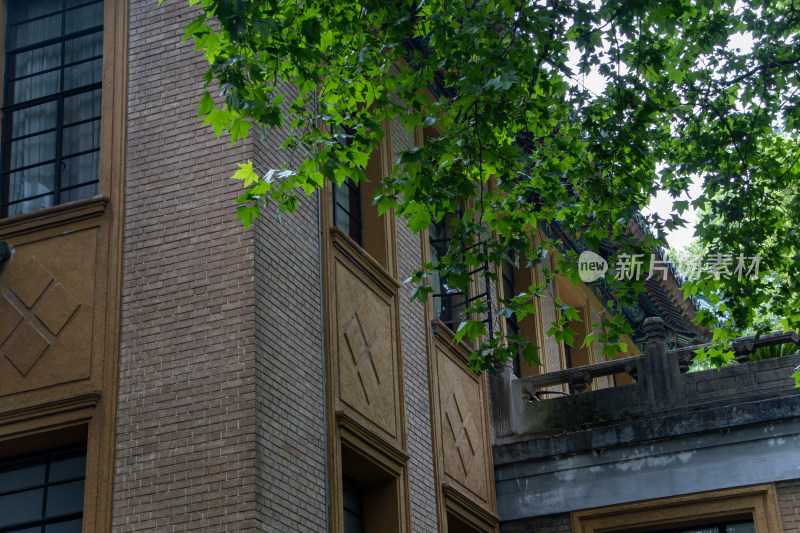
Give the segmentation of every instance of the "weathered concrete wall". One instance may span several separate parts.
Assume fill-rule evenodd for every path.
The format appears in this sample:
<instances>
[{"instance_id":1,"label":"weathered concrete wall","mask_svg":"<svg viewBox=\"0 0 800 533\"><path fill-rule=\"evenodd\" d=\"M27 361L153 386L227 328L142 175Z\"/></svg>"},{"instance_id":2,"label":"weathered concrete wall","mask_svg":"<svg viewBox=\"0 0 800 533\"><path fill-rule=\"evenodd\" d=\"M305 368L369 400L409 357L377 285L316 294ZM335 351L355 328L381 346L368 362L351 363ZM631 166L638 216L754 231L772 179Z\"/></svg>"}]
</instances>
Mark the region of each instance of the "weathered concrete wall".
<instances>
[{"instance_id":1,"label":"weathered concrete wall","mask_svg":"<svg viewBox=\"0 0 800 533\"><path fill-rule=\"evenodd\" d=\"M792 397L794 418L738 427L723 428L698 434L687 431L685 435L618 446L598 446L572 454L523 459L521 453L517 461L496 464L496 482L499 514L502 520L512 520L669 496L768 482L795 479L798 475L797 466L800 441L800 397ZM619 433L636 431L631 427L618 427ZM572 434L576 440L588 437L584 434Z\"/></svg>"},{"instance_id":2,"label":"weathered concrete wall","mask_svg":"<svg viewBox=\"0 0 800 533\"><path fill-rule=\"evenodd\" d=\"M515 436L507 440L528 440L531 434L541 435L597 426L619 421L666 416L676 411L703 409L735 403L751 402L791 393L794 389L793 370L800 362L800 356L790 356L730 366L719 370L681 374L677 352L666 352L666 343L654 342L653 348L644 356L568 370L561 373L566 375L564 379L580 378L582 373L598 375L601 368L628 364L636 366L637 382L630 385L599 390L588 393L539 401L527 401L537 390L554 389L559 386L546 375L521 378L511 383ZM663 337L663 327L656 332Z\"/></svg>"},{"instance_id":3,"label":"weathered concrete wall","mask_svg":"<svg viewBox=\"0 0 800 533\"><path fill-rule=\"evenodd\" d=\"M583 509L733 487L797 479L800 444L800 390L796 389L790 372L800 361L796 356L739 365L718 371L681 375L676 352L667 352L663 328L657 319L648 319L646 355L636 359L638 380L637 384L585 393L564 398L533 402L518 408L516 428L529 431L500 439L494 449L498 511L503 521L563 513ZM547 384L576 369L554 375L526 378L513 382L514 401L522 404L523 385ZM610 364L599 365L591 372L600 372Z\"/></svg>"}]
</instances>

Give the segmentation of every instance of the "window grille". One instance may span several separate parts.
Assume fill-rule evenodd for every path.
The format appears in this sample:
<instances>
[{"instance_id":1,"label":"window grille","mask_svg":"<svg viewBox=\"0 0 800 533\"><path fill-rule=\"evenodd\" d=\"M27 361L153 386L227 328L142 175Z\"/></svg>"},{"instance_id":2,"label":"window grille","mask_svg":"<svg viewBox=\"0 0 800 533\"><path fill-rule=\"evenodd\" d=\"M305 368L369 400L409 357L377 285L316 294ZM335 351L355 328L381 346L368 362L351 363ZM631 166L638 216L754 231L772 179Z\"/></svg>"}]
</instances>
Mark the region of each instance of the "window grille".
<instances>
[{"instance_id":1,"label":"window grille","mask_svg":"<svg viewBox=\"0 0 800 533\"><path fill-rule=\"evenodd\" d=\"M361 206L361 187L353 182L350 178L346 178L342 185L335 188L334 193L334 226L338 227L359 244L363 246L363 220ZM331 128L334 138L343 148L351 145L356 131L349 126L339 125Z\"/></svg>"},{"instance_id":2,"label":"window grille","mask_svg":"<svg viewBox=\"0 0 800 533\"><path fill-rule=\"evenodd\" d=\"M455 329L461 321L461 316L466 308L469 297L467 291L463 291L448 282L447 276L442 276L438 270L433 270L432 279L434 317ZM440 222L432 222L429 227L429 241L431 262L435 268L443 256L447 255L451 244L452 224L458 215L446 215Z\"/></svg>"},{"instance_id":3,"label":"window grille","mask_svg":"<svg viewBox=\"0 0 800 533\"><path fill-rule=\"evenodd\" d=\"M431 284L433 291L434 316L455 330L462 321L465 310L479 300L483 300L488 310L481 320L487 325L486 329L489 339L493 339L492 301L490 289L490 281L488 277L484 277L483 291L473 296L469 295L469 290L462 290L450 283L446 276L441 276L440 272L434 269ZM432 222L429 227L429 238L431 262L434 267L438 264L439 260L447 254L451 245L454 224L462 214L456 213L447 215L440 222ZM488 271L489 267L488 260L485 260L482 265L468 272L470 278L481 272ZM461 245L465 252L485 246L484 242L480 241L470 246Z\"/></svg>"}]
</instances>

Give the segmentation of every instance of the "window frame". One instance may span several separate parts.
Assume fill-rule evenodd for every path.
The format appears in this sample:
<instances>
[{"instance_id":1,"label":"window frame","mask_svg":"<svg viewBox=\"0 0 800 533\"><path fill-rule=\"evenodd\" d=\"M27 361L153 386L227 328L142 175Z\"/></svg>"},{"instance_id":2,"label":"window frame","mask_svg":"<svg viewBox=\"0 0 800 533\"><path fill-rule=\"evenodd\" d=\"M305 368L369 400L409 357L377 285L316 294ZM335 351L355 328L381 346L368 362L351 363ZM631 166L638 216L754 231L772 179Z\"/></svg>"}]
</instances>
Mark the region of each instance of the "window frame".
<instances>
[{"instance_id":1,"label":"window frame","mask_svg":"<svg viewBox=\"0 0 800 533\"><path fill-rule=\"evenodd\" d=\"M782 524L779 512L774 484L755 485L675 496L640 502L634 502L586 510L572 512L570 516L573 533L640 533L657 531L653 528L668 528L689 527L721 521L752 518L758 533L769 533L782 530Z\"/></svg>"},{"instance_id":2,"label":"window frame","mask_svg":"<svg viewBox=\"0 0 800 533\"><path fill-rule=\"evenodd\" d=\"M331 472L336 482L331 486L332 508L334 512L332 516L331 531L339 533L348 533L344 528L345 501L344 480L350 478L359 484L363 491L363 514L365 531L380 531L388 533L404 533L410 530L410 512L408 467L409 455L375 435L344 411L336 412L333 440L335 460Z\"/></svg>"},{"instance_id":3,"label":"window frame","mask_svg":"<svg viewBox=\"0 0 800 533\"><path fill-rule=\"evenodd\" d=\"M431 280L433 311L432 315L435 320L439 320L448 327L454 330L461 324L463 311L454 317L454 313L460 308L468 309L470 300L470 289L469 284L464 291L458 290L446 293L447 279L442 279L439 272L434 269ZM449 244L452 240L452 234L449 228L449 222L453 217L460 218L461 212L446 215L438 222L432 220L428 228L428 255L431 263L435 268L439 261L434 261L435 244L445 243L449 250ZM448 315L444 317L445 301L452 302L455 297L460 297L464 300L455 304L447 305ZM439 237L436 227L441 227L444 237ZM439 302L439 311L437 314L437 297ZM437 280L439 285L438 290L436 286Z\"/></svg>"},{"instance_id":4,"label":"window frame","mask_svg":"<svg viewBox=\"0 0 800 533\"><path fill-rule=\"evenodd\" d=\"M348 176L342 184L333 189L333 225L339 228L359 245L363 247L363 214L361 205L362 199L360 184L355 184ZM340 192L345 189L350 206L345 206L339 202ZM341 222L346 219L348 221L347 229L342 226Z\"/></svg>"},{"instance_id":5,"label":"window frame","mask_svg":"<svg viewBox=\"0 0 800 533\"><path fill-rule=\"evenodd\" d=\"M15 206L42 199L51 198L49 206L25 209L10 216L19 216L94 196L101 190L102 160L104 137L106 92L102 86L111 62L105 60L108 56L108 38L106 34L108 11L105 0L88 0L68 8L66 0L62 0L60 10L45 16L61 14L62 35L9 49L8 0L2 5L0 44L3 78L0 91L3 122L0 151L0 219L9 217L9 211ZM42 72L59 72L59 90L51 94L15 103L6 103L8 85L34 75L27 75L9 80L9 55L41 49L59 44L61 57L58 65ZM10 161L11 146L15 143L47 133L55 134L54 158L12 169ZM33 109L53 102L56 106L56 126L13 138L8 130L10 126L9 114L27 109ZM47 166L54 166L53 189L47 192L35 194L11 200L11 176L15 173ZM66 99L100 90L99 115L66 124L64 114ZM97 141L92 147L64 156L64 131L69 128L96 122L100 129ZM64 30L66 13L93 4L101 4L103 11L100 24L81 29L67 34ZM101 34L101 54L70 63L66 63L65 48L69 41L97 33ZM64 72L69 65L89 64L100 59L99 81L64 90ZM97 154L93 170L95 175L71 185L66 185L64 161L85 156L90 154ZM63 200L62 194L85 189L73 199ZM26 23L44 16L27 19L19 23Z\"/></svg>"},{"instance_id":6,"label":"window frame","mask_svg":"<svg viewBox=\"0 0 800 533\"><path fill-rule=\"evenodd\" d=\"M716 528L718 533L727 533L727 527L751 524L755 527L753 520L740 520L730 520L718 521L708 524L685 526L660 530L652 533L700 533L695 530L702 529L707 529Z\"/></svg>"},{"instance_id":7,"label":"window frame","mask_svg":"<svg viewBox=\"0 0 800 533\"><path fill-rule=\"evenodd\" d=\"M81 510L55 515L50 517L46 516L49 489L61 485L78 481L83 481L83 488L85 492L87 475L88 448L86 442L69 445L0 459L0 472L3 466L13 462L29 460L41 457L45 469L43 482L4 491L0 486L0 497L37 489L43 489L41 514L39 518L0 526L0 533L12 532L22 529L40 528L80 519L82 524L85 511L85 501L84 494L81 495L82 499ZM54 455L80 451L84 460L83 476L74 476L54 481L48 479ZM37 467L41 464L37 462Z\"/></svg>"}]
</instances>

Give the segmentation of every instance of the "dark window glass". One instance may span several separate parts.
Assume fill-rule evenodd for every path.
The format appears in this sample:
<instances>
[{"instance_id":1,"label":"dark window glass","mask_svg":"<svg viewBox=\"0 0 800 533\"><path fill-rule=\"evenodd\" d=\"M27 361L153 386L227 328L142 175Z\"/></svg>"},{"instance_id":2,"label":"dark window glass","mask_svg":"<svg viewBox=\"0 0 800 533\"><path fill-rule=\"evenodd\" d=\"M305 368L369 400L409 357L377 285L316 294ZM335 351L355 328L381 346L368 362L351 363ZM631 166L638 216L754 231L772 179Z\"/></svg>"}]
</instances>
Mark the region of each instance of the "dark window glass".
<instances>
[{"instance_id":1,"label":"dark window glass","mask_svg":"<svg viewBox=\"0 0 800 533\"><path fill-rule=\"evenodd\" d=\"M69 0L9 0L6 31L2 144L2 177L0 195L0 217L11 216L94 195L99 181L100 103L102 69L103 1Z\"/></svg>"},{"instance_id":2,"label":"dark window glass","mask_svg":"<svg viewBox=\"0 0 800 533\"><path fill-rule=\"evenodd\" d=\"M502 276L503 282L504 298L508 300L516 296L515 291L515 279L514 266L504 262L502 265ZM520 331L516 315L513 315L505 320L506 322L508 333L519 335Z\"/></svg>"},{"instance_id":3,"label":"dark window glass","mask_svg":"<svg viewBox=\"0 0 800 533\"><path fill-rule=\"evenodd\" d=\"M84 477L86 468L86 456L84 448L68 449L52 453L48 475L48 481L53 482L64 481L72 479L76 479Z\"/></svg>"},{"instance_id":4,"label":"dark window glass","mask_svg":"<svg viewBox=\"0 0 800 533\"><path fill-rule=\"evenodd\" d=\"M698 527L687 527L659 530L653 533L756 533L754 523L751 519L746 521L740 521L720 523Z\"/></svg>"},{"instance_id":5,"label":"dark window glass","mask_svg":"<svg viewBox=\"0 0 800 533\"><path fill-rule=\"evenodd\" d=\"M60 522L47 525L44 529L44 533L82 533L82 520L80 519L63 522Z\"/></svg>"},{"instance_id":6,"label":"dark window glass","mask_svg":"<svg viewBox=\"0 0 800 533\"><path fill-rule=\"evenodd\" d=\"M343 506L344 514L344 533L364 533L364 516L363 493L363 488L357 481L345 476L343 478L343 498L344 502Z\"/></svg>"},{"instance_id":7,"label":"dark window glass","mask_svg":"<svg viewBox=\"0 0 800 533\"><path fill-rule=\"evenodd\" d=\"M84 444L23 457L0 461L0 533L34 532L62 533L81 532L86 462L86 448Z\"/></svg>"},{"instance_id":8,"label":"dark window glass","mask_svg":"<svg viewBox=\"0 0 800 533\"><path fill-rule=\"evenodd\" d=\"M342 184L334 189L334 201L333 224L338 227L359 244L363 245L361 198L360 186L356 184L348 177ZM333 127L332 132L335 140L344 148L352 144L355 131L349 127L341 125Z\"/></svg>"},{"instance_id":9,"label":"dark window glass","mask_svg":"<svg viewBox=\"0 0 800 533\"><path fill-rule=\"evenodd\" d=\"M0 527L14 524L27 522L35 520L41 517L42 507L44 499L44 488L33 489L5 494L0 496Z\"/></svg>"},{"instance_id":10,"label":"dark window glass","mask_svg":"<svg viewBox=\"0 0 800 533\"><path fill-rule=\"evenodd\" d=\"M363 245L362 232L362 222L360 188L347 178L341 186L335 188L334 193L334 225L341 229L360 245Z\"/></svg>"},{"instance_id":11,"label":"dark window glass","mask_svg":"<svg viewBox=\"0 0 800 533\"><path fill-rule=\"evenodd\" d=\"M45 482L46 469L42 459L45 455L40 455L14 460L7 460L0 463L0 489L5 491L17 489L22 489L33 486L39 485Z\"/></svg>"},{"instance_id":12,"label":"dark window glass","mask_svg":"<svg viewBox=\"0 0 800 533\"><path fill-rule=\"evenodd\" d=\"M431 283L433 293L434 317L455 329L461 322L462 315L467 306L468 294L450 283L446 277L442 277L439 272L434 270ZM453 225L457 219L458 214L445 216L440 222L432 223L429 227L429 237L431 262L435 267L441 258L447 255L450 248Z\"/></svg>"},{"instance_id":13,"label":"dark window glass","mask_svg":"<svg viewBox=\"0 0 800 533\"><path fill-rule=\"evenodd\" d=\"M515 289L515 276L514 265L504 262L502 265L502 278L504 298L508 300L516 296ZM516 314L506 318L506 324L507 334L512 335L520 335L520 330ZM521 366L520 355L518 352L514 357L512 364L515 375L520 377L521 373Z\"/></svg>"}]
</instances>

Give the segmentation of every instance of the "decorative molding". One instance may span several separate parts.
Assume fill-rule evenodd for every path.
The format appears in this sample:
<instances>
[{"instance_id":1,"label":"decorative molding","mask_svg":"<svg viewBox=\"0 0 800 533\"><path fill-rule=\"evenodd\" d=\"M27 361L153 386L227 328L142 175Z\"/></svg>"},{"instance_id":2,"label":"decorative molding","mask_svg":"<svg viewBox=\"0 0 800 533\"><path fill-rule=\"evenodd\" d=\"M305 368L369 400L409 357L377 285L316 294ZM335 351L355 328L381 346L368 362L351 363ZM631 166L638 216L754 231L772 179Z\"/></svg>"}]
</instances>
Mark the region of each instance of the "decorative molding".
<instances>
[{"instance_id":1,"label":"decorative molding","mask_svg":"<svg viewBox=\"0 0 800 533\"><path fill-rule=\"evenodd\" d=\"M0 413L0 434L11 433L2 427L21 422L28 422L31 420L89 408L94 408L98 403L102 396L102 392L98 390L93 390L88 392L64 398L54 400L5 412Z\"/></svg>"},{"instance_id":2,"label":"decorative molding","mask_svg":"<svg viewBox=\"0 0 800 533\"><path fill-rule=\"evenodd\" d=\"M86 379L93 379L92 385L71 389L72 393L88 388L105 390L98 373L106 359L103 353L103 325L108 315L105 304L109 295L106 274L104 269L107 216L87 222L62 226L24 235L17 240L29 240L17 245L16 252L0 279L0 365L3 375L0 385L0 394L3 398L2 409L29 403L27 399L10 400L9 395L25 394L34 402L62 396L64 392L46 392L42 390Z\"/></svg>"},{"instance_id":3,"label":"decorative molding","mask_svg":"<svg viewBox=\"0 0 800 533\"><path fill-rule=\"evenodd\" d=\"M6 327L0 326L0 346L1 348L6 340L16 333L15 339L10 340L5 350L0 348L0 355L4 355L24 378L31 369L55 340L65 325L80 306L80 302L76 300L64 286L60 284L54 275L42 266L36 258L32 257L9 281L9 290L0 297L0 316L7 322Z\"/></svg>"},{"instance_id":4,"label":"decorative molding","mask_svg":"<svg viewBox=\"0 0 800 533\"><path fill-rule=\"evenodd\" d=\"M443 483L442 488L443 494L447 510L467 521L481 531L491 532L495 531L499 522L499 517L478 505L449 483Z\"/></svg>"},{"instance_id":5,"label":"decorative molding","mask_svg":"<svg viewBox=\"0 0 800 533\"><path fill-rule=\"evenodd\" d=\"M331 414L344 410L366 427L399 449L405 449L406 445L400 315L398 298L400 284L372 257L339 229L334 227L328 233L331 252L327 259L326 278L325 315L331 325L326 334L329 344L326 350L330 365Z\"/></svg>"},{"instance_id":6,"label":"decorative molding","mask_svg":"<svg viewBox=\"0 0 800 533\"><path fill-rule=\"evenodd\" d=\"M380 437L360 422L347 410L340 410L335 412L336 422L340 432L341 441L353 448L376 464L395 475L400 477L409 459L408 454Z\"/></svg>"},{"instance_id":7,"label":"decorative molding","mask_svg":"<svg viewBox=\"0 0 800 533\"><path fill-rule=\"evenodd\" d=\"M330 236L333 247L339 251L361 271L385 290L387 294L394 295L401 286L401 283L393 276L377 261L339 228L334 226L330 228Z\"/></svg>"},{"instance_id":8,"label":"decorative molding","mask_svg":"<svg viewBox=\"0 0 800 533\"><path fill-rule=\"evenodd\" d=\"M0 219L0 236L6 239L70 223L102 216L107 212L110 201L109 197L104 195L96 196L58 205L3 219Z\"/></svg>"},{"instance_id":9,"label":"decorative molding","mask_svg":"<svg viewBox=\"0 0 800 533\"><path fill-rule=\"evenodd\" d=\"M474 349L467 341L462 340L456 344L455 339L455 334L452 329L439 319L435 319L430 322L431 326L431 331L434 339L442 343L444 348L448 349L451 353L455 354L466 364L467 364Z\"/></svg>"},{"instance_id":10,"label":"decorative molding","mask_svg":"<svg viewBox=\"0 0 800 533\"><path fill-rule=\"evenodd\" d=\"M488 404L485 376L476 374L467 368L454 351L438 346L435 357L437 377L437 396L435 409L438 416L439 432L439 443L441 450L442 483L449 483L457 487L477 504L491 510L495 510L491 461L491 442L489 433Z\"/></svg>"},{"instance_id":11,"label":"decorative molding","mask_svg":"<svg viewBox=\"0 0 800 533\"><path fill-rule=\"evenodd\" d=\"M774 485L770 484L758 485L684 495L573 512L571 516L572 529L573 533L597 533L613 530L635 528L636 531L648 531L656 528L701 526L716 520L752 516L758 532L777 532L783 530L780 517Z\"/></svg>"}]
</instances>

